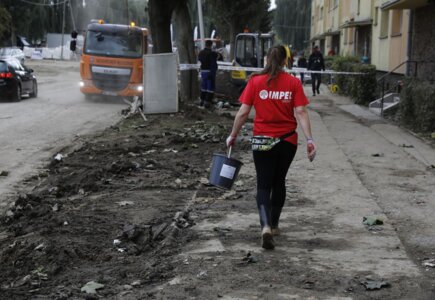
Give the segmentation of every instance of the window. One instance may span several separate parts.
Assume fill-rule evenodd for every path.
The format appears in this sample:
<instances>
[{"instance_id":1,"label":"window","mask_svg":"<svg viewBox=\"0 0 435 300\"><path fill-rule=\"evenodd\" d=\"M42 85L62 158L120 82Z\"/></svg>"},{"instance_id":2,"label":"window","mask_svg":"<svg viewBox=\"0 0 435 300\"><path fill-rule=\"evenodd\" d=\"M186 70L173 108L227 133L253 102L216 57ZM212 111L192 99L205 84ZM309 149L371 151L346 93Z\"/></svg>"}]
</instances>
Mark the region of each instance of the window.
<instances>
[{"instance_id":1,"label":"window","mask_svg":"<svg viewBox=\"0 0 435 300\"><path fill-rule=\"evenodd\" d=\"M4 62L0 62L0 72L7 72L8 70L7 64Z\"/></svg>"},{"instance_id":2,"label":"window","mask_svg":"<svg viewBox=\"0 0 435 300\"><path fill-rule=\"evenodd\" d=\"M323 5L320 9L320 15L319 19L322 20L323 18L323 12L324 10Z\"/></svg>"},{"instance_id":3,"label":"window","mask_svg":"<svg viewBox=\"0 0 435 300\"><path fill-rule=\"evenodd\" d=\"M246 36L241 38L236 41L237 45L236 46L237 51L236 56L236 60L240 65L250 67L257 67L257 60L255 42L255 38L250 36Z\"/></svg>"},{"instance_id":4,"label":"window","mask_svg":"<svg viewBox=\"0 0 435 300\"><path fill-rule=\"evenodd\" d=\"M388 37L389 18L389 10L383 10L381 16L381 23L380 34L380 38L384 38Z\"/></svg>"},{"instance_id":5,"label":"window","mask_svg":"<svg viewBox=\"0 0 435 300\"><path fill-rule=\"evenodd\" d=\"M401 35L402 31L402 30L403 10L394 10L392 13L392 21L391 36L396 36Z\"/></svg>"},{"instance_id":6,"label":"window","mask_svg":"<svg viewBox=\"0 0 435 300\"><path fill-rule=\"evenodd\" d=\"M353 26L351 29L350 27L348 31L349 35L348 40L349 44L353 44L354 42L354 37L355 29Z\"/></svg>"},{"instance_id":7,"label":"window","mask_svg":"<svg viewBox=\"0 0 435 300\"><path fill-rule=\"evenodd\" d=\"M133 58L137 58L142 57L143 53L142 48L142 32L138 31L110 31L106 32L100 31L88 30L86 38L86 42L85 53L92 55L113 56Z\"/></svg>"},{"instance_id":8,"label":"window","mask_svg":"<svg viewBox=\"0 0 435 300\"><path fill-rule=\"evenodd\" d=\"M376 26L377 26L378 22L379 14L379 7L375 7L374 14L373 25Z\"/></svg>"}]
</instances>

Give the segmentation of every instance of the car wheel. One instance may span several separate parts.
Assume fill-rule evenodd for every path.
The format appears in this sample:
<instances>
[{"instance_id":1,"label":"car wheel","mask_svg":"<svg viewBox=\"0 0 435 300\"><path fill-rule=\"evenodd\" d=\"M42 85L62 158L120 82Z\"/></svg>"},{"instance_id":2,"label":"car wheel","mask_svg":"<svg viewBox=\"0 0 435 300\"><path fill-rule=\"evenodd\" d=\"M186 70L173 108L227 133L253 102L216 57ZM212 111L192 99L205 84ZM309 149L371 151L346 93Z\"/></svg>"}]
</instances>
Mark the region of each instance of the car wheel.
<instances>
[{"instance_id":1,"label":"car wheel","mask_svg":"<svg viewBox=\"0 0 435 300\"><path fill-rule=\"evenodd\" d=\"M17 102L21 101L22 97L21 99L21 87L18 83L17 86L15 94L13 98L13 101Z\"/></svg>"},{"instance_id":2,"label":"car wheel","mask_svg":"<svg viewBox=\"0 0 435 300\"><path fill-rule=\"evenodd\" d=\"M37 83L35 80L33 83L33 89L31 93L29 93L29 96L32 98L36 98L38 93L38 88Z\"/></svg>"}]
</instances>

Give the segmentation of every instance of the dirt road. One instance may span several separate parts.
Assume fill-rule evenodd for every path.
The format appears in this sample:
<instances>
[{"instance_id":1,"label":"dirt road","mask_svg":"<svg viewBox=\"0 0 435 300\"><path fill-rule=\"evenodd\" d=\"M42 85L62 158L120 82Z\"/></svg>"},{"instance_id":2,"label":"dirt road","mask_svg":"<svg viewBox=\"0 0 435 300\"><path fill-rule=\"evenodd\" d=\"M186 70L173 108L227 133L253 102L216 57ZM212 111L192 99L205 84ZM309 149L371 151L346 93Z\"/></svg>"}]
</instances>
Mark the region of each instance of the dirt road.
<instances>
[{"instance_id":1,"label":"dirt road","mask_svg":"<svg viewBox=\"0 0 435 300\"><path fill-rule=\"evenodd\" d=\"M255 200L255 172L248 142L240 139L234 153L244 164L233 189L228 191L209 186L207 180L212 153L226 151L223 144L233 119L226 111L212 113L185 104L179 114L151 116L146 124L141 118L129 119L93 137L83 138L79 147L60 163L53 163L27 183L28 194L15 197L0 222L0 294L9 299L328 299L435 299L435 255L433 251L434 173L435 150L420 140L353 105L347 99L330 95L323 89L323 96L313 99L310 110L315 140L320 150L314 164L308 163L302 144L288 175L286 204L281 223L282 235L276 238L277 247L273 252L260 249L260 232ZM364 216L382 220L382 225L363 225ZM249 124L244 132L249 136Z\"/></svg>"},{"instance_id":2,"label":"dirt road","mask_svg":"<svg viewBox=\"0 0 435 300\"><path fill-rule=\"evenodd\" d=\"M70 143L74 139L87 133L102 129L117 122L120 117L119 113L126 105L120 101L108 101L90 102L85 101L78 88L79 74L79 62L42 61L29 61L27 65L35 71L39 84L39 94L37 98L24 98L20 103L0 101L0 172L5 171L10 174L6 177L0 177L0 207L9 193L13 191L13 185L30 174L35 174L36 167L41 167L41 160L44 160L58 148Z\"/></svg>"}]
</instances>

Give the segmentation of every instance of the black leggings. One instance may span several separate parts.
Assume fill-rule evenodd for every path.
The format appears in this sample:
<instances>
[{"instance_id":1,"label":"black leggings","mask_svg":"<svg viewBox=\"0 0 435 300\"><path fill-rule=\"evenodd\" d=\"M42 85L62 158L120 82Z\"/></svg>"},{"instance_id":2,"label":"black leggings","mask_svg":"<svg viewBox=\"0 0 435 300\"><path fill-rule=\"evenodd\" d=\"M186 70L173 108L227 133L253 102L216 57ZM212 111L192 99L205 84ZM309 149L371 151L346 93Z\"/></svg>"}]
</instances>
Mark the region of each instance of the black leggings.
<instances>
[{"instance_id":1,"label":"black leggings","mask_svg":"<svg viewBox=\"0 0 435 300\"><path fill-rule=\"evenodd\" d=\"M282 140L269 151L253 151L253 155L257 176L257 196L256 198L260 216L260 222L262 227L266 226L277 227L282 208L284 205L286 195L285 180L290 165L294 158L298 146Z\"/></svg>"}]
</instances>

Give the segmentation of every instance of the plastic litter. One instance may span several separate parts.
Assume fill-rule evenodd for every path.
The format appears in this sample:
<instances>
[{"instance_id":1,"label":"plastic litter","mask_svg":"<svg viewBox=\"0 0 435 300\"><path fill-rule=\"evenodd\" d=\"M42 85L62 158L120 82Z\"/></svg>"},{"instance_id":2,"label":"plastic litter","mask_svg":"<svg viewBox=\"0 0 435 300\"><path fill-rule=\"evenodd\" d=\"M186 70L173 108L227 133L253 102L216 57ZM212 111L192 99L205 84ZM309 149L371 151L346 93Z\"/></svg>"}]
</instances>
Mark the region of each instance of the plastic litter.
<instances>
[{"instance_id":1,"label":"plastic litter","mask_svg":"<svg viewBox=\"0 0 435 300\"><path fill-rule=\"evenodd\" d=\"M426 267L434 268L435 266L435 259L427 259L423 261L423 266Z\"/></svg>"},{"instance_id":2,"label":"plastic litter","mask_svg":"<svg viewBox=\"0 0 435 300\"><path fill-rule=\"evenodd\" d=\"M63 160L64 156L62 154L58 153L54 158L54 160L59 161L59 162Z\"/></svg>"},{"instance_id":3,"label":"plastic litter","mask_svg":"<svg viewBox=\"0 0 435 300\"><path fill-rule=\"evenodd\" d=\"M88 294L96 294L96 292L99 288L100 289L104 288L104 284L102 284L92 281L91 281L87 283L81 288L81 292L85 292Z\"/></svg>"},{"instance_id":4,"label":"plastic litter","mask_svg":"<svg viewBox=\"0 0 435 300\"><path fill-rule=\"evenodd\" d=\"M387 281L377 280L367 279L366 281L360 282L365 286L366 290L378 290L384 287L389 287L391 286L390 283L386 282Z\"/></svg>"},{"instance_id":5,"label":"plastic litter","mask_svg":"<svg viewBox=\"0 0 435 300\"><path fill-rule=\"evenodd\" d=\"M366 216L364 217L363 218L363 224L370 226L378 225L382 225L384 224L383 220L375 216Z\"/></svg>"}]
</instances>

